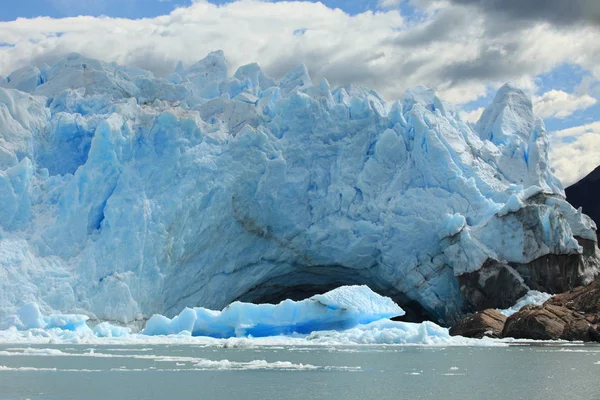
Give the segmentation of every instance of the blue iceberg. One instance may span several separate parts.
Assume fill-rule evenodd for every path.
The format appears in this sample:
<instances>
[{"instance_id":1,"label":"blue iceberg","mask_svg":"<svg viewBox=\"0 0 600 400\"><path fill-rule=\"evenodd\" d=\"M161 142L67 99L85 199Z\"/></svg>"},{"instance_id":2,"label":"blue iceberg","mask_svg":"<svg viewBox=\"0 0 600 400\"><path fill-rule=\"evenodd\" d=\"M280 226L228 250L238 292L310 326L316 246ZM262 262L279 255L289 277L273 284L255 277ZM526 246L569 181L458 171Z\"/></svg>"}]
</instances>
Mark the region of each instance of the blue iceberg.
<instances>
[{"instance_id":1,"label":"blue iceberg","mask_svg":"<svg viewBox=\"0 0 600 400\"><path fill-rule=\"evenodd\" d=\"M343 330L380 320L404 315L404 311L390 299L376 294L366 286L341 287L321 295L316 295L301 301L284 300L278 304L253 304L234 302L221 311L216 311L203 308L185 309L178 315L172 319L159 315L154 315L147 323L142 333L146 335L169 335L187 332L194 336L207 336L217 338L242 337L250 336L257 337L297 334L308 334L315 331L332 330Z\"/></svg>"},{"instance_id":2,"label":"blue iceberg","mask_svg":"<svg viewBox=\"0 0 600 400\"><path fill-rule=\"evenodd\" d=\"M0 329L6 329L14 327L20 330L41 329L47 330L56 329L70 331L76 331L82 329L89 329L85 323L89 318L88 316L79 314L54 314L47 316L43 316L37 303L29 303L22 306L18 309L17 313L11 316L0 323Z\"/></svg>"}]
</instances>

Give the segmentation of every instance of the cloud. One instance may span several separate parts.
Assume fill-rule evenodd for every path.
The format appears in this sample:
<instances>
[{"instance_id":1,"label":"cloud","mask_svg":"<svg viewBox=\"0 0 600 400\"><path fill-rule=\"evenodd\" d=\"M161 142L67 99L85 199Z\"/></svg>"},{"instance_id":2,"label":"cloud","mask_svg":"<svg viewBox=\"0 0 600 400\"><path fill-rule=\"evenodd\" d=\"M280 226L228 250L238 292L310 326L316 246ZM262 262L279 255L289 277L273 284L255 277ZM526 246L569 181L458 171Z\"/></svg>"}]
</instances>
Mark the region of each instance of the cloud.
<instances>
[{"instance_id":1,"label":"cloud","mask_svg":"<svg viewBox=\"0 0 600 400\"><path fill-rule=\"evenodd\" d=\"M543 118L556 118L563 119L573 114L577 111L586 109L596 104L597 100L589 95L585 94L581 95L576 95L557 90L552 90L542 94L544 95L534 97L533 102L536 115Z\"/></svg>"},{"instance_id":2,"label":"cloud","mask_svg":"<svg viewBox=\"0 0 600 400\"><path fill-rule=\"evenodd\" d=\"M473 6L478 8L485 13L499 15L509 20L539 20L544 21L561 26L575 25L583 23L595 25L600 25L600 1L596 0L546 0L542 1L538 0L449 0L453 4Z\"/></svg>"},{"instance_id":3,"label":"cloud","mask_svg":"<svg viewBox=\"0 0 600 400\"><path fill-rule=\"evenodd\" d=\"M552 132L552 138L561 138L563 141L565 138L576 139L587 134L593 133L600 133L600 121L598 121L587 124L573 127L558 131Z\"/></svg>"},{"instance_id":4,"label":"cloud","mask_svg":"<svg viewBox=\"0 0 600 400\"><path fill-rule=\"evenodd\" d=\"M245 0L216 5L203 0L197 0L191 6L179 8L164 16L136 20L102 17L45 18L25 19L0 23L1 40L14 46L0 46L0 75L6 75L16 68L31 64L50 63L71 52L78 52L86 56L149 69L159 76L169 74L180 59L188 66L215 49L224 50L232 72L240 65L256 61L273 77L279 78L290 69L304 61L315 81L325 77L334 85L356 84L371 87L390 100L401 97L406 89L422 84L435 89L441 97L453 103L464 104L487 94L507 81L512 81L534 93L534 77L566 62L580 65L600 77L600 43L597 39L597 32L586 29L558 30L546 24L531 24L519 30L490 35L488 15L473 7L458 6L438 1L413 0L411 4L424 7L423 18L405 18L397 9L349 15L338 9L331 9L320 3L306 2L265 2ZM293 35L299 28L306 29L304 35Z\"/></svg>"},{"instance_id":5,"label":"cloud","mask_svg":"<svg viewBox=\"0 0 600 400\"><path fill-rule=\"evenodd\" d=\"M550 133L551 142L550 151L550 164L555 169L555 173L566 187L576 182L588 174L600 164L600 120L592 123L555 132Z\"/></svg>"}]
</instances>

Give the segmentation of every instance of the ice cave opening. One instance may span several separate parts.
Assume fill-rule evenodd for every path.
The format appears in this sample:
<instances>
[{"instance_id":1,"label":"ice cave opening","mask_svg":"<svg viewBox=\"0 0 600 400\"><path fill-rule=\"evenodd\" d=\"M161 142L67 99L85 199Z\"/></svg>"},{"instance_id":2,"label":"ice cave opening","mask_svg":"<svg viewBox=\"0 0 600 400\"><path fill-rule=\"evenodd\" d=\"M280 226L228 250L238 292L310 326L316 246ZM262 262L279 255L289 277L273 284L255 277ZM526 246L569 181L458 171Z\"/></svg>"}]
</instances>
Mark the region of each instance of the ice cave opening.
<instances>
[{"instance_id":1,"label":"ice cave opening","mask_svg":"<svg viewBox=\"0 0 600 400\"><path fill-rule=\"evenodd\" d=\"M306 299L319 294L323 294L342 286L365 285L378 294L390 298L407 313L400 317L394 318L394 320L410 322L437 321L437 316L433 313L428 311L416 301L411 299L384 281L379 281L374 277L363 276L360 270L339 265L320 265L300 268L284 274L272 277L256 285L240 295L235 300L249 303L260 304L268 303L275 304L287 299L298 301Z\"/></svg>"}]
</instances>

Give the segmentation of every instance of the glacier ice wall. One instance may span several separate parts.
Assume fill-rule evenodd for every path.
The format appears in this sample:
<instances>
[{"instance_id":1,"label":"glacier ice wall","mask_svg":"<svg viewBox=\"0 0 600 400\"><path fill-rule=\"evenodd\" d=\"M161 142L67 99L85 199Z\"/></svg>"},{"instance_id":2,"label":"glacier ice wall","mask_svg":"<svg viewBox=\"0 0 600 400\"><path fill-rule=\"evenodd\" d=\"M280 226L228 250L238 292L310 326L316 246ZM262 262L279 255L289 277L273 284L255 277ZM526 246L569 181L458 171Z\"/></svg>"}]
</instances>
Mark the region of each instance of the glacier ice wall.
<instances>
[{"instance_id":1,"label":"glacier ice wall","mask_svg":"<svg viewBox=\"0 0 600 400\"><path fill-rule=\"evenodd\" d=\"M331 88L326 79L314 85L303 64L277 81L265 75L257 64L242 66L231 77L222 52L215 52L188 68L180 64L167 78L158 78L146 71L71 55L51 66L22 68L0 82L0 317L13 314L23 304L37 302L45 313L85 313L93 319L133 323L156 313L174 316L187 306L220 309L235 300L262 302L305 298L343 285L364 284L398 302L408 312L448 323L482 304L506 308L530 289L542 289L567 275L575 281L588 279L597 272L595 263L580 261L595 257L595 224L565 201L562 187L548 166L548 140L542 122L534 117L530 99L519 89L506 84L475 126L462 121L455 110L424 86L408 91L400 101L386 102L371 90L358 87ZM553 255L577 260L546 274L527 267ZM490 287L512 294L498 304L486 292Z\"/></svg>"}]
</instances>

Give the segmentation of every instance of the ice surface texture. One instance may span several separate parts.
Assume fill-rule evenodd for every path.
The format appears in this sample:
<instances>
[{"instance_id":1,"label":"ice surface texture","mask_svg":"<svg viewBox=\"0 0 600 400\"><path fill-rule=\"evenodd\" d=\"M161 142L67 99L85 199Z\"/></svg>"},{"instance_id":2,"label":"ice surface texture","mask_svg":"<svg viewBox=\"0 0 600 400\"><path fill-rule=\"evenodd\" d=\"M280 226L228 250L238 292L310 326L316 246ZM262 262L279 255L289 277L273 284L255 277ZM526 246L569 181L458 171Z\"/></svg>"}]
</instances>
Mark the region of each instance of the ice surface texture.
<instances>
[{"instance_id":1,"label":"ice surface texture","mask_svg":"<svg viewBox=\"0 0 600 400\"><path fill-rule=\"evenodd\" d=\"M316 295L308 299L297 302L286 300L276 305L268 304L253 304L234 302L221 311L215 311L202 308L186 309L172 319L159 315L154 315L147 323L143 331L145 335L169 335L187 332L194 336L208 336L218 338L241 337L247 336L258 337L297 334L308 334L315 331L332 330L344 330L380 320L404 315L404 311L389 298L380 296L373 292L366 286L343 286L321 295Z\"/></svg>"},{"instance_id":2,"label":"ice surface texture","mask_svg":"<svg viewBox=\"0 0 600 400\"><path fill-rule=\"evenodd\" d=\"M221 309L233 301L276 302L286 298L300 299L344 285L365 284L377 292L391 297L402 306L414 304L441 323L463 313L466 305L456 277L480 269L487 259L524 264L547 254L580 254L582 250L575 237L596 240L594 223L565 202L563 189L548 167L548 141L542 122L533 116L530 98L511 85L503 86L475 127L461 120L455 110L422 86L407 92L402 100L388 103L368 89L356 87L331 88L325 80L314 85L304 65L294 69L278 82L265 75L256 63L241 67L230 77L223 52L215 52L188 68L180 65L164 80L140 69L101 62L72 54L50 67L19 69L0 84L0 321L28 303L37 302L44 314L85 313L94 319L133 323L157 313L172 317L188 306ZM528 208L528 221L519 218L518 209Z\"/></svg>"}]
</instances>

